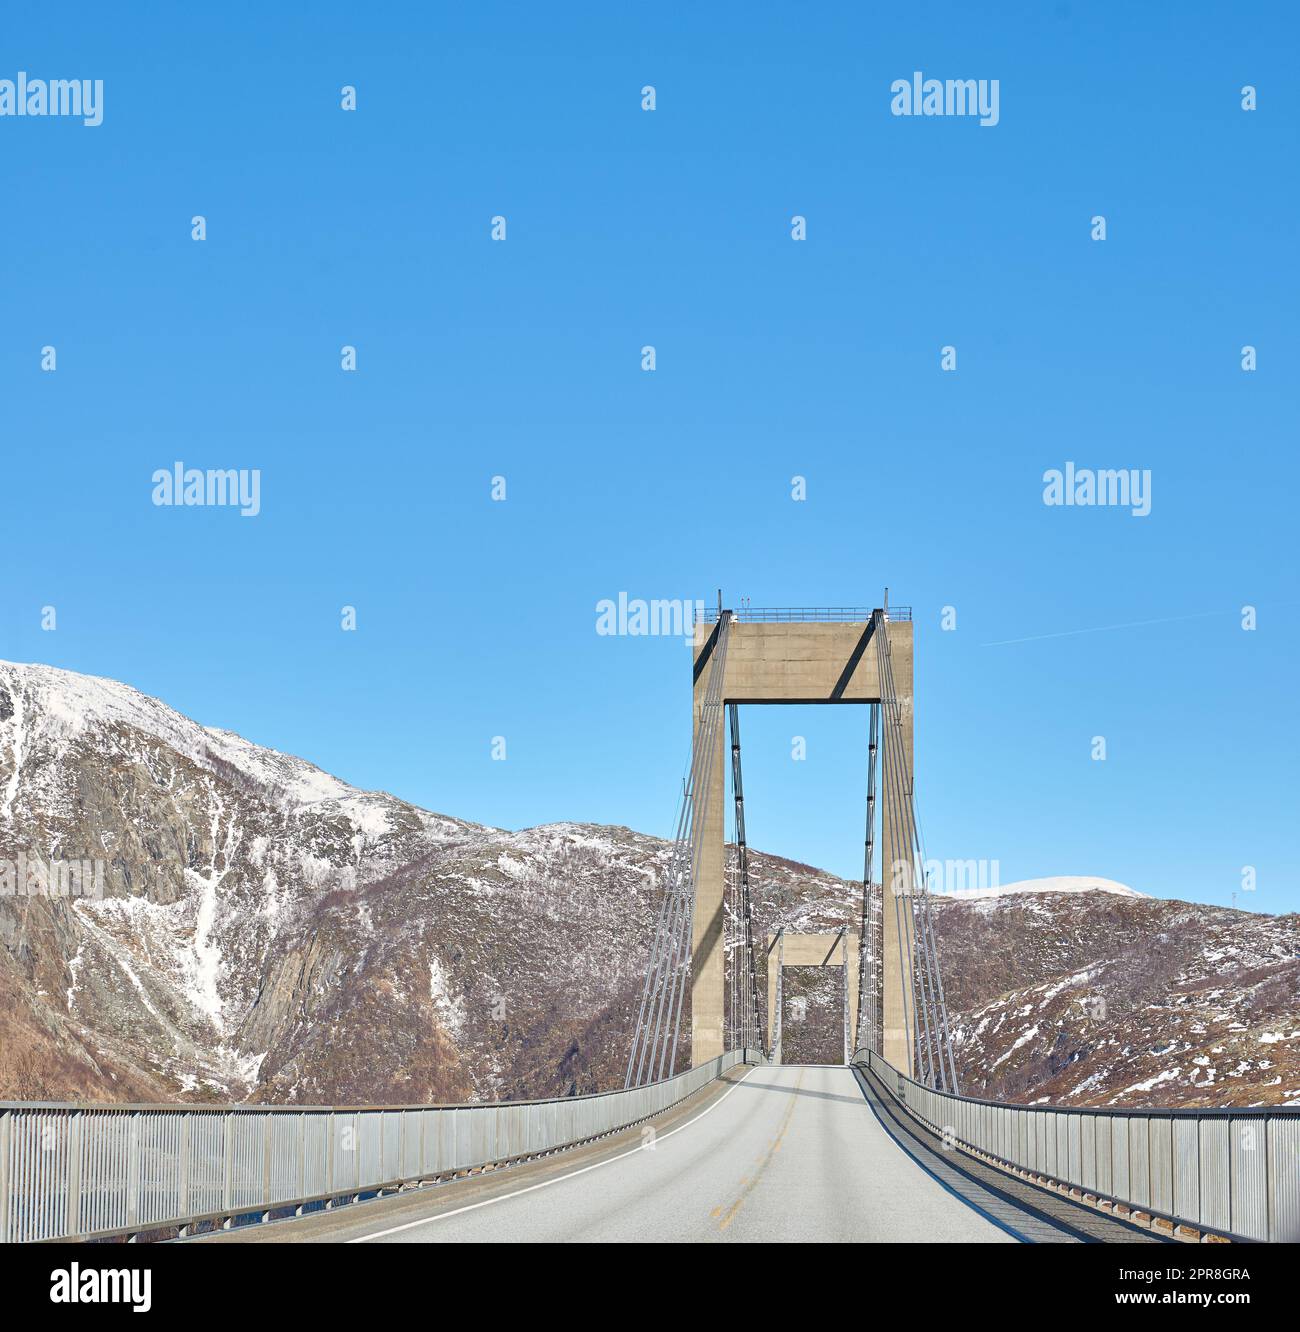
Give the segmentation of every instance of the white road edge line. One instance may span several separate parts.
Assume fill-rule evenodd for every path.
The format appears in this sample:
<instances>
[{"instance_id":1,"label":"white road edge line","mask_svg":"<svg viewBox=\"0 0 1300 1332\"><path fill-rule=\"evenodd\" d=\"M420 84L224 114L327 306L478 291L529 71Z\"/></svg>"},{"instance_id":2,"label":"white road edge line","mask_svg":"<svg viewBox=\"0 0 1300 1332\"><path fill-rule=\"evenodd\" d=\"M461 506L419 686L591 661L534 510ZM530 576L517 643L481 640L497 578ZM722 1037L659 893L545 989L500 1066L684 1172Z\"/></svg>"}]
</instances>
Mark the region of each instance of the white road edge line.
<instances>
[{"instance_id":1,"label":"white road edge line","mask_svg":"<svg viewBox=\"0 0 1300 1332\"><path fill-rule=\"evenodd\" d=\"M613 1157L600 1161L558 1177L432 1216L370 1233L345 1241L350 1244L358 1244L426 1225L558 1184L640 1153L645 1149L638 1147ZM719 1098L687 1122L656 1136L656 1144L690 1127L722 1104L753 1071L753 1066Z\"/></svg>"}]
</instances>

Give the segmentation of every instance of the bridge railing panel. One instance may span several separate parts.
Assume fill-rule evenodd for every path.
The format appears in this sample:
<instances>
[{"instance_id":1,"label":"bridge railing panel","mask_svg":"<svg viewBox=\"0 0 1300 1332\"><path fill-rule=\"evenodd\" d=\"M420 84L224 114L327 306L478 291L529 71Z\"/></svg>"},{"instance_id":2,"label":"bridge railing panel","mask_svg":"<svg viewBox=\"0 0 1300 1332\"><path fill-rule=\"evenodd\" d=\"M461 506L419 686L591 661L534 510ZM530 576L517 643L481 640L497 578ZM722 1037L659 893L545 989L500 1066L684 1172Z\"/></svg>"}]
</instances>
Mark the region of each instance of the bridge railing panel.
<instances>
[{"instance_id":1,"label":"bridge railing panel","mask_svg":"<svg viewBox=\"0 0 1300 1332\"><path fill-rule=\"evenodd\" d=\"M1258 1238L1266 1237L1268 1224L1267 1209L1267 1141L1261 1142L1266 1125L1256 1120L1244 1121L1233 1118L1230 1136L1232 1149L1231 1188L1233 1222L1242 1234Z\"/></svg>"},{"instance_id":2,"label":"bridge railing panel","mask_svg":"<svg viewBox=\"0 0 1300 1332\"><path fill-rule=\"evenodd\" d=\"M329 1159L330 1125L328 1116L311 1116L304 1113L302 1117L304 1140L304 1166L302 1196L313 1196L326 1193L329 1189ZM187 1208L182 1207L179 1211L182 1215Z\"/></svg>"},{"instance_id":3,"label":"bridge railing panel","mask_svg":"<svg viewBox=\"0 0 1300 1332\"><path fill-rule=\"evenodd\" d=\"M1099 1196L1115 1196L1119 1191L1115 1183L1114 1158L1114 1142L1111 1122L1104 1119L1094 1119L1097 1170L1096 1189Z\"/></svg>"},{"instance_id":4,"label":"bridge railing panel","mask_svg":"<svg viewBox=\"0 0 1300 1332\"><path fill-rule=\"evenodd\" d=\"M853 1060L871 1071L885 1091L928 1128L1011 1168L1069 1185L1091 1196L1204 1232L1247 1240L1300 1240L1300 1107L1111 1110L1103 1108L1012 1105L934 1091L901 1074L873 1051L861 1050Z\"/></svg>"},{"instance_id":5,"label":"bridge railing panel","mask_svg":"<svg viewBox=\"0 0 1300 1332\"><path fill-rule=\"evenodd\" d=\"M1127 1131L1128 1177L1131 1201L1143 1208L1150 1207L1150 1178L1148 1152L1148 1121L1142 1115L1126 1119Z\"/></svg>"},{"instance_id":6,"label":"bridge railing panel","mask_svg":"<svg viewBox=\"0 0 1300 1332\"><path fill-rule=\"evenodd\" d=\"M1267 1160L1269 1165L1269 1176L1267 1184L1270 1217L1274 1227L1281 1235L1293 1240L1300 1237L1300 1188L1296 1188L1296 1179L1300 1172L1300 1120L1271 1118L1268 1122Z\"/></svg>"},{"instance_id":7,"label":"bridge railing panel","mask_svg":"<svg viewBox=\"0 0 1300 1332\"><path fill-rule=\"evenodd\" d=\"M1149 1131L1148 1157L1150 1174L1150 1207L1166 1216L1176 1213L1174 1191L1173 1168L1173 1118L1153 1117L1148 1121Z\"/></svg>"},{"instance_id":8,"label":"bridge railing panel","mask_svg":"<svg viewBox=\"0 0 1300 1332\"><path fill-rule=\"evenodd\" d=\"M1082 1185L1082 1131L1078 1115L1067 1115L1061 1117L1062 1140L1060 1161L1065 1181L1077 1187Z\"/></svg>"},{"instance_id":9,"label":"bridge railing panel","mask_svg":"<svg viewBox=\"0 0 1300 1332\"><path fill-rule=\"evenodd\" d=\"M183 1215L192 1210L202 1214L218 1210L222 1206L225 1172L226 1122L224 1116L217 1114L189 1115L188 1192L180 1210ZM127 1224L124 1217L111 1225L93 1227L83 1224L83 1228L90 1231L97 1229L110 1230ZM103 1117L108 1122L116 1118L106 1112Z\"/></svg>"},{"instance_id":10,"label":"bridge railing panel","mask_svg":"<svg viewBox=\"0 0 1300 1332\"><path fill-rule=\"evenodd\" d=\"M1200 1215L1200 1167L1197 1125L1195 1121L1179 1119L1172 1123L1172 1162L1174 1210L1177 1215Z\"/></svg>"},{"instance_id":11,"label":"bridge railing panel","mask_svg":"<svg viewBox=\"0 0 1300 1332\"><path fill-rule=\"evenodd\" d=\"M1089 1192L1095 1192L1097 1188L1097 1136L1096 1131L1097 1123L1095 1117L1080 1115L1081 1156L1080 1177L1081 1188Z\"/></svg>"},{"instance_id":12,"label":"bridge railing panel","mask_svg":"<svg viewBox=\"0 0 1300 1332\"><path fill-rule=\"evenodd\" d=\"M1130 1169L1129 1132L1127 1121L1121 1118L1110 1118L1107 1123L1110 1132L1113 1196L1129 1199L1133 1196L1130 1184Z\"/></svg>"},{"instance_id":13,"label":"bridge railing panel","mask_svg":"<svg viewBox=\"0 0 1300 1332\"><path fill-rule=\"evenodd\" d=\"M1198 1123L1200 1176L1200 1215L1207 1224L1217 1229L1228 1230L1231 1226L1230 1160L1230 1123L1225 1119Z\"/></svg>"},{"instance_id":14,"label":"bridge railing panel","mask_svg":"<svg viewBox=\"0 0 1300 1332\"><path fill-rule=\"evenodd\" d=\"M207 1222L226 1223L243 1214L261 1214L416 1183L540 1154L606 1135L672 1107L740 1063L762 1063L758 1050L736 1050L671 1078L642 1087L581 1097L462 1106L275 1107L271 1106L124 1106L0 1103L0 1242L29 1242L74 1237L122 1235Z\"/></svg>"}]
</instances>

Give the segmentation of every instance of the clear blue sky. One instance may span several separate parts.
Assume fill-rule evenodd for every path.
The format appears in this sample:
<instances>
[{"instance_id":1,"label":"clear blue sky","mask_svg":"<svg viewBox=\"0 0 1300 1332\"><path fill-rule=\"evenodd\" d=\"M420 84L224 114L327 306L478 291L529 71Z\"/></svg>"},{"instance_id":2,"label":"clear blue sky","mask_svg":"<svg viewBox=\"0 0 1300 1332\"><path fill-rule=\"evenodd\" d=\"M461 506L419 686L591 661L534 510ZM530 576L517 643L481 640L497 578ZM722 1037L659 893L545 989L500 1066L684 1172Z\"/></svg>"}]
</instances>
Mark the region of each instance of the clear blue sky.
<instances>
[{"instance_id":1,"label":"clear blue sky","mask_svg":"<svg viewBox=\"0 0 1300 1332\"><path fill-rule=\"evenodd\" d=\"M1002 878L1095 872L1155 893L1226 903L1246 863L1258 867L1257 910L1300 909L1296 806L1297 203L1297 15L1293 6L1071 4L567 5L317 5L290 18L259 5L14 8L0 33L0 77L103 78L104 124L0 118L0 392L5 518L0 655L121 678L193 715L439 811L511 827L567 818L668 832L688 743L689 653L677 640L596 636L600 597L749 597L754 605L876 605L883 587L917 609L918 789L930 855L999 858ZM860 871L865 710L749 710L745 718L748 829L754 845L852 875ZM262 514L152 506L150 474L175 462L262 470ZM1065 464L1152 470L1152 513L1043 506L1042 472ZM890 116L890 82L925 75L999 79L1001 122ZM1193 615L1159 624L998 646L989 642ZM1259 630L1240 631L1244 603L1259 606ZM342 345L358 347L358 372L339 370ZM358 632L339 630L342 605L357 606ZM343 84L358 87L357 112L338 109ZM489 240L492 215L508 217L508 241ZM958 347L957 372L939 370L942 345ZM507 476L508 501L490 501L492 475ZM1108 240L1089 240L1092 215L1107 216ZM43 345L57 346L58 371L40 372ZM1245 343L1259 348L1256 373L1239 369ZM207 216L208 240L190 240L192 215ZM641 372L642 345L656 345L658 370Z\"/></svg>"}]
</instances>

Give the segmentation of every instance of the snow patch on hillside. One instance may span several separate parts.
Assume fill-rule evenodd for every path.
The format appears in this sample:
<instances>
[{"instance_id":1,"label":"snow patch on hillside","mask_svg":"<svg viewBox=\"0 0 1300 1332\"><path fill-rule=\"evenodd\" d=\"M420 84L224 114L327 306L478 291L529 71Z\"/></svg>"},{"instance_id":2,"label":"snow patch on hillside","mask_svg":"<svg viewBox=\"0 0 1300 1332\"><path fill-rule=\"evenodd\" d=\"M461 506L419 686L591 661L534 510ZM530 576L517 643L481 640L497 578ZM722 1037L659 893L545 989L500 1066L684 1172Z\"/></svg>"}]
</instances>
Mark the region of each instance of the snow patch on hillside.
<instances>
[{"instance_id":1,"label":"snow patch on hillside","mask_svg":"<svg viewBox=\"0 0 1300 1332\"><path fill-rule=\"evenodd\" d=\"M1115 881L1093 876L1057 876L1015 882L994 887L959 890L937 895L965 900L998 898L1031 894L1101 892L1132 898L1146 898L1150 896Z\"/></svg>"},{"instance_id":2,"label":"snow patch on hillside","mask_svg":"<svg viewBox=\"0 0 1300 1332\"><path fill-rule=\"evenodd\" d=\"M439 958L435 956L429 960L430 996L434 1011L438 1019L454 1039L461 1039L464 1031L466 998L464 994L452 995L448 975Z\"/></svg>"},{"instance_id":3,"label":"snow patch on hillside","mask_svg":"<svg viewBox=\"0 0 1300 1332\"><path fill-rule=\"evenodd\" d=\"M13 734L12 741L13 769L6 787L3 809L6 819L12 822L13 816L13 803L18 791L23 755L24 717L24 703L21 688L10 691L13 714L11 719Z\"/></svg>"},{"instance_id":4,"label":"snow patch on hillside","mask_svg":"<svg viewBox=\"0 0 1300 1332\"><path fill-rule=\"evenodd\" d=\"M192 870L185 870L187 879L199 889L193 944L194 961L193 982L190 997L195 1006L210 1018L219 1031L223 1029L223 1002L219 990L222 961L221 951L212 938L217 908L217 891L222 875L215 871L205 877Z\"/></svg>"}]
</instances>

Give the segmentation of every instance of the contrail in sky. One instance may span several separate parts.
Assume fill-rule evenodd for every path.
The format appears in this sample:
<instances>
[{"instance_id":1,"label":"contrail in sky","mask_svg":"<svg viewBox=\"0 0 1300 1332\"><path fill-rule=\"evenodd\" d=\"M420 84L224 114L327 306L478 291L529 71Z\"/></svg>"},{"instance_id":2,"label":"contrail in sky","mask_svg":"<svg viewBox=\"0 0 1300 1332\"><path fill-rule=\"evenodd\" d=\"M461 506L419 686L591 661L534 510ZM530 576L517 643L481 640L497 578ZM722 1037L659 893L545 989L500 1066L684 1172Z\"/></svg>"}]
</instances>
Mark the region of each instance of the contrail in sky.
<instances>
[{"instance_id":1,"label":"contrail in sky","mask_svg":"<svg viewBox=\"0 0 1300 1332\"><path fill-rule=\"evenodd\" d=\"M1068 630L1051 633L984 643L979 646L999 646L1017 644L1109 631L1220 616L1239 612L1232 611L1218 610L1108 625Z\"/></svg>"}]
</instances>

